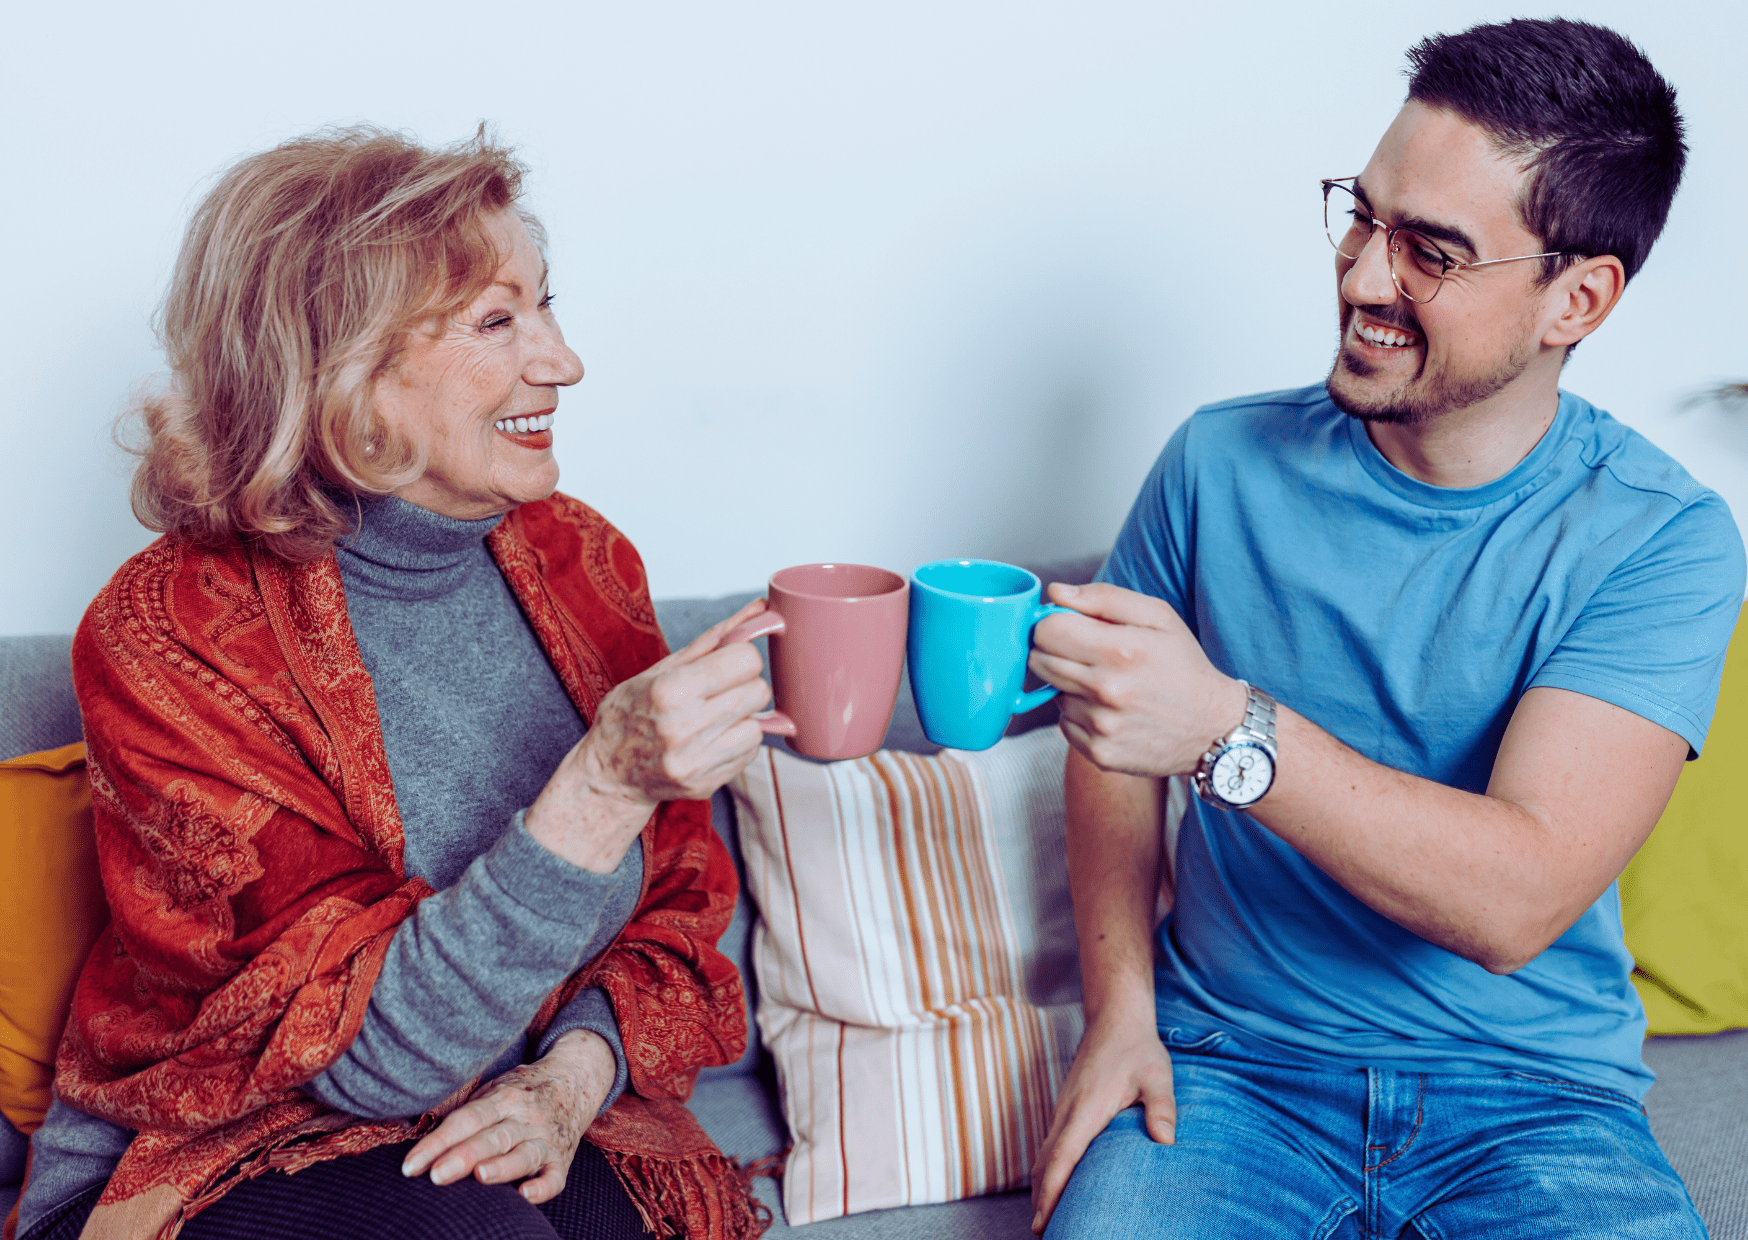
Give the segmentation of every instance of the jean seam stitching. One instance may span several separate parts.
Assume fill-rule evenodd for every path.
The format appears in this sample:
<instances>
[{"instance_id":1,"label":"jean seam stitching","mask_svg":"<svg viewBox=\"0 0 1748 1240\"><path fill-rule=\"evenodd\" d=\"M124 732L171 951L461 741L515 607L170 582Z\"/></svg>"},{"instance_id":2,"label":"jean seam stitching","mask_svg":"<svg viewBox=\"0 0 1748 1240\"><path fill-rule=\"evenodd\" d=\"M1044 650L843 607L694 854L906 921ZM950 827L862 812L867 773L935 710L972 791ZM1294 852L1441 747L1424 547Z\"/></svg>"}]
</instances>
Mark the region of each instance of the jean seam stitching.
<instances>
[{"instance_id":1,"label":"jean seam stitching","mask_svg":"<svg viewBox=\"0 0 1748 1240\"><path fill-rule=\"evenodd\" d=\"M1310 1240L1326 1240L1343 1221L1359 1210L1359 1204L1350 1197L1344 1196L1328 1210L1311 1234Z\"/></svg>"},{"instance_id":2,"label":"jean seam stitching","mask_svg":"<svg viewBox=\"0 0 1748 1240\"><path fill-rule=\"evenodd\" d=\"M1554 1087L1560 1089L1574 1091L1598 1100L1612 1101L1643 1111L1642 1104L1624 1094L1602 1087L1564 1079L1517 1071L1506 1074L1511 1078Z\"/></svg>"},{"instance_id":3,"label":"jean seam stitching","mask_svg":"<svg viewBox=\"0 0 1748 1240\"><path fill-rule=\"evenodd\" d=\"M1412 1224L1425 1240L1444 1240L1444 1233L1434 1220L1430 1218L1428 1211L1424 1211L1410 1220Z\"/></svg>"},{"instance_id":4,"label":"jean seam stitching","mask_svg":"<svg viewBox=\"0 0 1748 1240\"><path fill-rule=\"evenodd\" d=\"M1417 1092L1415 1117L1411 1131L1395 1152L1367 1170L1373 1172L1380 1170L1405 1154L1413 1145L1421 1128L1424 1114L1426 1078L1423 1074L1416 1074Z\"/></svg>"}]
</instances>

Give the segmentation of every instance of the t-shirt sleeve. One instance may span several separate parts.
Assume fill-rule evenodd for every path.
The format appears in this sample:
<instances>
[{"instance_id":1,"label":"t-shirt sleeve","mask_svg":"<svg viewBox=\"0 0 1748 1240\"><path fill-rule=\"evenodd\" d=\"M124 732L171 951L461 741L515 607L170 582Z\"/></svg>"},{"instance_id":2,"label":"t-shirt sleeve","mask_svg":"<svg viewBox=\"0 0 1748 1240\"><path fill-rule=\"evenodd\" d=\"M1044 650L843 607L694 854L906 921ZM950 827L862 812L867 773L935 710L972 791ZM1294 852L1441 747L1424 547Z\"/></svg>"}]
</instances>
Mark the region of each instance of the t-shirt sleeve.
<instances>
[{"instance_id":1,"label":"t-shirt sleeve","mask_svg":"<svg viewBox=\"0 0 1748 1240\"><path fill-rule=\"evenodd\" d=\"M1185 421L1170 438L1142 486L1121 529L1112 550L1096 579L1167 601L1191 627L1195 626L1189 586L1191 579L1189 548L1187 456L1192 421Z\"/></svg>"},{"instance_id":2,"label":"t-shirt sleeve","mask_svg":"<svg viewBox=\"0 0 1748 1240\"><path fill-rule=\"evenodd\" d=\"M1691 759L1700 753L1713 715L1727 647L1743 605L1745 567L1741 536L1724 501L1710 493L1678 512L1604 580L1549 657L1536 672L1529 686L1562 688L1612 703L1673 731L1688 741Z\"/></svg>"}]
</instances>

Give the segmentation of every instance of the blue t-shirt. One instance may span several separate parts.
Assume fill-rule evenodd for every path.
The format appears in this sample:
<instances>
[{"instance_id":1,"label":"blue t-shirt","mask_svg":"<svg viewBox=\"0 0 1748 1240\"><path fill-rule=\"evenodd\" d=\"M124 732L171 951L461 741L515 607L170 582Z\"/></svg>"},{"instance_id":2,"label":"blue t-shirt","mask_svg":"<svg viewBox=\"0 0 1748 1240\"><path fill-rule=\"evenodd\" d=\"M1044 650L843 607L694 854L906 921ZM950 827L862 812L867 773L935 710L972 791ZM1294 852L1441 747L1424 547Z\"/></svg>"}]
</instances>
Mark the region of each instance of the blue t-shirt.
<instances>
[{"instance_id":1,"label":"blue t-shirt","mask_svg":"<svg viewBox=\"0 0 1748 1240\"><path fill-rule=\"evenodd\" d=\"M1319 386L1205 406L1177 430L1144 483L1101 578L1171 603L1218 668L1256 684L1357 751L1383 764L1454 787L1484 793L1506 725L1526 689L1547 685L1606 700L1662 725L1701 750L1744 590L1743 544L1726 504L1638 434L1568 392L1543 440L1508 474L1477 488L1431 487L1395 469ZM1645 1027L1614 885L1534 962L1499 977L1375 913L1253 818L1192 801L1177 838L1177 904L1158 929L1157 1003L1161 1025L1226 1030L1262 1049L1348 1065L1459 1073L1535 1071L1640 1096L1652 1080L1639 1055Z\"/></svg>"}]
</instances>

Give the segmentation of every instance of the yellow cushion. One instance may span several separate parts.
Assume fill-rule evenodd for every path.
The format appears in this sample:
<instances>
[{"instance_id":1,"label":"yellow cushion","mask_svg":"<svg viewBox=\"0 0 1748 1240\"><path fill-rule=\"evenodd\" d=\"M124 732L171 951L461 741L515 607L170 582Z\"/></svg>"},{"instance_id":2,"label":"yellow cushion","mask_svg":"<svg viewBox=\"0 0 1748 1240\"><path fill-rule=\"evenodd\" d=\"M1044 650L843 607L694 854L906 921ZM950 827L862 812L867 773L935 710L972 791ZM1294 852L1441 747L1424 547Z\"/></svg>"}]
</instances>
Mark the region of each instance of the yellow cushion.
<instances>
[{"instance_id":1,"label":"yellow cushion","mask_svg":"<svg viewBox=\"0 0 1748 1240\"><path fill-rule=\"evenodd\" d=\"M0 913L0 1111L24 1134L38 1127L49 1104L55 1054L77 978L95 939L110 919L97 864L83 743L0 762Z\"/></svg>"},{"instance_id":2,"label":"yellow cushion","mask_svg":"<svg viewBox=\"0 0 1748 1240\"><path fill-rule=\"evenodd\" d=\"M1627 944L1638 964L1633 977L1648 1013L1650 1033L1706 1033L1748 1025L1748 612L1746 608L1736 630L1724 670L1717 708L1701 759L1688 764L1656 829L1620 878Z\"/></svg>"}]
</instances>

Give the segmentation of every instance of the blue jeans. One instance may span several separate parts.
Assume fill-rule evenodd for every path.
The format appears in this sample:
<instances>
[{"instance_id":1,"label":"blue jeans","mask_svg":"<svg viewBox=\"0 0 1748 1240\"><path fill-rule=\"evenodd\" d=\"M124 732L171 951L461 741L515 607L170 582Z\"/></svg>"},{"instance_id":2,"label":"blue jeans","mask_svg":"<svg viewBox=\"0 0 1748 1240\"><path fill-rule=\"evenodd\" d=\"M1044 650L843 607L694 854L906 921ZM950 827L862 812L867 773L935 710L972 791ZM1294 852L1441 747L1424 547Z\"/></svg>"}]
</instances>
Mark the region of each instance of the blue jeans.
<instances>
[{"instance_id":1,"label":"blue jeans","mask_svg":"<svg viewBox=\"0 0 1748 1240\"><path fill-rule=\"evenodd\" d=\"M1299 1066L1242 1048L1226 1034L1161 1030L1172 1057L1178 1114L1175 1145L1156 1145L1146 1134L1139 1105L1120 1113L1092 1143L1065 1188L1045 1240L1117 1237L1168 1240L1363 1240L1398 1236L1410 1240L1703 1239L1707 1234L1684 1187L1655 1142L1641 1106L1630 1097L1606 1089L1522 1073L1470 1076Z\"/></svg>"}]
</instances>

